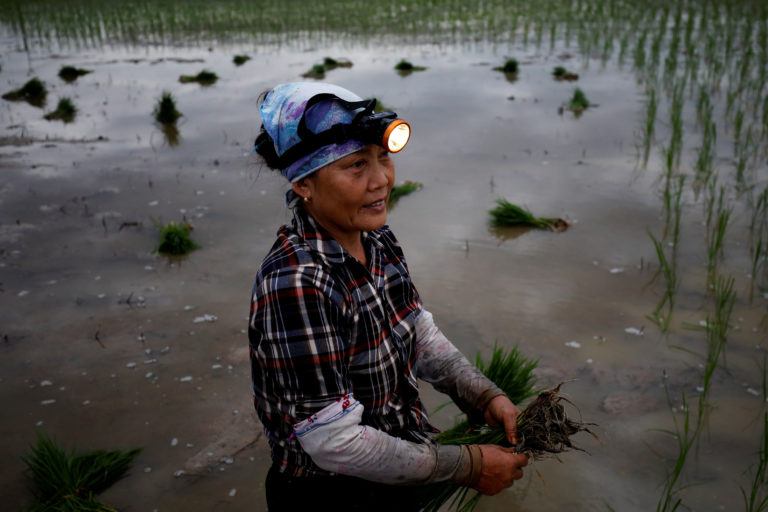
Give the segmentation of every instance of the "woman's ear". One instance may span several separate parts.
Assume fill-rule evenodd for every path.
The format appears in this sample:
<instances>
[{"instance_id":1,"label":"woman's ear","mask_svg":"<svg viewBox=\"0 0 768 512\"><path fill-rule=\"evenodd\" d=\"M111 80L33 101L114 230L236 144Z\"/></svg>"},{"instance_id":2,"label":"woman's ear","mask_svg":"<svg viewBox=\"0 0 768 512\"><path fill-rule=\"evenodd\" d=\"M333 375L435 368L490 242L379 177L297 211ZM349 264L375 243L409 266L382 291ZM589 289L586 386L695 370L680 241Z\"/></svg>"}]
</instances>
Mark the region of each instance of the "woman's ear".
<instances>
[{"instance_id":1,"label":"woman's ear","mask_svg":"<svg viewBox=\"0 0 768 512\"><path fill-rule=\"evenodd\" d=\"M308 185L306 180L302 178L302 179L292 183L292 188L295 193L306 200L311 197L311 191Z\"/></svg>"}]
</instances>

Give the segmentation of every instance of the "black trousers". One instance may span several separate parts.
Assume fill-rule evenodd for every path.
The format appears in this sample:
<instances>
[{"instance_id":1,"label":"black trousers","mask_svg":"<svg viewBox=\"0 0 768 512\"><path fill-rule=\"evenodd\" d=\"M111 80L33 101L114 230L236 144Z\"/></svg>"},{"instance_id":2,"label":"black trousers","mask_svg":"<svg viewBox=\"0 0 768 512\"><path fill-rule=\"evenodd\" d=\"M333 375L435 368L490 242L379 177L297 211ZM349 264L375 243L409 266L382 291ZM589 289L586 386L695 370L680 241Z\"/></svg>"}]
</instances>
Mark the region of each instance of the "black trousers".
<instances>
[{"instance_id":1,"label":"black trousers","mask_svg":"<svg viewBox=\"0 0 768 512\"><path fill-rule=\"evenodd\" d=\"M265 484L268 512L291 512L305 510L326 510L370 512L415 512L419 510L419 495L423 496L424 488L417 486L398 486L382 484L344 475L321 477L291 477L279 472L273 464L268 473Z\"/></svg>"}]
</instances>

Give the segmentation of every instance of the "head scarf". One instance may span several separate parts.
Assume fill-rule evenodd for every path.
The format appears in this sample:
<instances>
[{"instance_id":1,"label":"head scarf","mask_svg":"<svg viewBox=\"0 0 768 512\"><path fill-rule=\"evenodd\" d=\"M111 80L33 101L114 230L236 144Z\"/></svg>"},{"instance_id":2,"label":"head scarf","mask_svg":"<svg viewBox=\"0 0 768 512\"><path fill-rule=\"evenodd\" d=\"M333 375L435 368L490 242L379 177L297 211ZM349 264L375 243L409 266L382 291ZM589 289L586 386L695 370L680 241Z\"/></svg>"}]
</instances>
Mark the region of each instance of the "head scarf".
<instances>
[{"instance_id":1,"label":"head scarf","mask_svg":"<svg viewBox=\"0 0 768 512\"><path fill-rule=\"evenodd\" d=\"M282 156L288 149L301 141L297 131L300 120L305 113L307 102L313 97L319 94L331 94L350 102L361 101L360 97L342 87L325 83L297 82L278 85L268 93L260 108L264 128L271 138L278 156ZM292 183L304 178L324 166L365 147L365 143L355 140L350 140L343 143L324 146L309 154L300 158L281 171L284 176ZM336 100L328 99L314 104L306 111L305 124L313 133L319 133L338 123L350 125L357 112L349 110Z\"/></svg>"}]
</instances>

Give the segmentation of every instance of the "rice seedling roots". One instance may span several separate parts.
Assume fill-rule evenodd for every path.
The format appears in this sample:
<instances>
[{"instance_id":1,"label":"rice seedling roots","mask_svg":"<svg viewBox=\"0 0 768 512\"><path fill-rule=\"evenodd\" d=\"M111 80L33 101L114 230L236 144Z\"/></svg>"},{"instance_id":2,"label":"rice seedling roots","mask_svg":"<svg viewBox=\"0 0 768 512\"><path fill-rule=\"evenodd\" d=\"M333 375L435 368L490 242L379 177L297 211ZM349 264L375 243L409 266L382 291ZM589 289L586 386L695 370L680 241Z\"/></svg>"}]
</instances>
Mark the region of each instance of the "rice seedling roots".
<instances>
[{"instance_id":1,"label":"rice seedling roots","mask_svg":"<svg viewBox=\"0 0 768 512\"><path fill-rule=\"evenodd\" d=\"M593 423L585 423L568 417L563 403L569 404L578 409L572 402L560 394L560 389L562 382L554 388L541 392L525 409L518 418L518 443L515 450L518 453L528 453L536 460L547 458L556 454L571 450L586 451L572 444L570 437L580 432L586 432L592 435L595 439L599 440L598 436L590 430L589 426L597 426Z\"/></svg>"}]
</instances>

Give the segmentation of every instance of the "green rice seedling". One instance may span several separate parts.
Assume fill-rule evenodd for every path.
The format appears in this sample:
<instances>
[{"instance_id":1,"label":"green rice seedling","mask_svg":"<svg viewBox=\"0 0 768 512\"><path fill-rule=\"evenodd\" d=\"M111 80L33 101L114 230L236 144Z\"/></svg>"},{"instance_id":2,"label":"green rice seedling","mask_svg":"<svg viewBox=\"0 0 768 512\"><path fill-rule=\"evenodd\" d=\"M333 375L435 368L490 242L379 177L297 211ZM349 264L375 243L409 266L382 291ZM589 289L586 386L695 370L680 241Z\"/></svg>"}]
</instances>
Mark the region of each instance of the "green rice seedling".
<instances>
[{"instance_id":1,"label":"green rice seedling","mask_svg":"<svg viewBox=\"0 0 768 512\"><path fill-rule=\"evenodd\" d=\"M568 227L568 223L562 219L556 218L545 218L535 217L531 212L526 209L513 204L504 199L496 199L497 206L489 212L491 216L491 223L495 226L527 226L545 230L560 231Z\"/></svg>"},{"instance_id":2,"label":"green rice seedling","mask_svg":"<svg viewBox=\"0 0 768 512\"><path fill-rule=\"evenodd\" d=\"M667 332L670 326L671 320L675 305L676 295L680 287L680 283L677 272L676 258L668 259L661 244L649 230L648 233L651 238L659 261L660 269L665 281L665 291L655 309L647 318L661 328L662 332ZM666 307L666 312L662 315L662 310Z\"/></svg>"},{"instance_id":3,"label":"green rice seedling","mask_svg":"<svg viewBox=\"0 0 768 512\"><path fill-rule=\"evenodd\" d=\"M302 74L302 77L307 78L311 78L321 80L325 78L326 69L324 65L320 64L315 64L306 73Z\"/></svg>"},{"instance_id":4,"label":"green rice seedling","mask_svg":"<svg viewBox=\"0 0 768 512\"><path fill-rule=\"evenodd\" d=\"M34 106L42 108L45 104L47 94L47 90L44 83L37 78L32 78L24 84L21 88L11 91L2 95L2 98L11 101L25 101Z\"/></svg>"},{"instance_id":5,"label":"green rice seedling","mask_svg":"<svg viewBox=\"0 0 768 512\"><path fill-rule=\"evenodd\" d=\"M70 83L76 80L81 76L91 73L92 71L90 70L78 68L71 66L63 66L59 71L58 76L63 80Z\"/></svg>"},{"instance_id":6,"label":"green rice seedling","mask_svg":"<svg viewBox=\"0 0 768 512\"><path fill-rule=\"evenodd\" d=\"M552 74L555 79L561 81L574 81L578 80L579 76L578 74L569 71L565 68L561 66L556 66L553 70Z\"/></svg>"},{"instance_id":7,"label":"green rice seedling","mask_svg":"<svg viewBox=\"0 0 768 512\"><path fill-rule=\"evenodd\" d=\"M751 483L748 494L744 487L740 487L744 501L746 512L765 512L768 508L768 493L764 482L768 481L768 412L764 412L763 421L763 429L758 452L758 461L752 472L753 474Z\"/></svg>"},{"instance_id":8,"label":"green rice seedling","mask_svg":"<svg viewBox=\"0 0 768 512\"><path fill-rule=\"evenodd\" d=\"M744 110L738 110L734 118L733 129L734 151L734 155L741 155L741 140L742 132L744 121Z\"/></svg>"},{"instance_id":9,"label":"green rice seedling","mask_svg":"<svg viewBox=\"0 0 768 512\"><path fill-rule=\"evenodd\" d=\"M331 57L325 57L322 63L326 70L330 71L337 68L350 68L354 65L352 62L346 59L335 59Z\"/></svg>"},{"instance_id":10,"label":"green rice seedling","mask_svg":"<svg viewBox=\"0 0 768 512\"><path fill-rule=\"evenodd\" d=\"M401 197L408 195L421 188L422 188L422 184L417 182L410 181L406 181L403 183L398 185L394 185L390 193L387 206L391 209L398 202Z\"/></svg>"},{"instance_id":11,"label":"green rice seedling","mask_svg":"<svg viewBox=\"0 0 768 512\"><path fill-rule=\"evenodd\" d=\"M716 147L716 122L709 122L703 126L704 131L701 145L698 149L697 158L694 167L696 175L696 180L700 183L706 183L714 170L714 162Z\"/></svg>"},{"instance_id":12,"label":"green rice seedling","mask_svg":"<svg viewBox=\"0 0 768 512\"><path fill-rule=\"evenodd\" d=\"M581 89L577 87L574 92L569 104L568 108L575 112L580 112L590 107L590 103L585 94Z\"/></svg>"},{"instance_id":13,"label":"green rice seedling","mask_svg":"<svg viewBox=\"0 0 768 512\"><path fill-rule=\"evenodd\" d=\"M634 65L637 70L642 70L645 68L646 60L646 52L645 50L648 33L647 28L644 28L640 35L636 40L635 46L633 54L634 61Z\"/></svg>"},{"instance_id":14,"label":"green rice seedling","mask_svg":"<svg viewBox=\"0 0 768 512\"><path fill-rule=\"evenodd\" d=\"M686 398L684 393L681 398L683 418L681 423L673 414L674 430L661 430L674 438L677 442L677 454L672 469L668 471L662 490L661 497L657 503L656 512L674 512L682 506L682 499L678 496L685 487L678 484L688 456L698 436L698 430L695 425L691 424L690 412ZM665 381L665 388L670 409L674 409L669 396Z\"/></svg>"},{"instance_id":15,"label":"green rice seedling","mask_svg":"<svg viewBox=\"0 0 768 512\"><path fill-rule=\"evenodd\" d=\"M729 207L724 199L725 189L721 186L719 197L715 223L712 225L707 237L707 261L708 283L711 284L714 282L718 260L722 252L724 238L730 218L733 209Z\"/></svg>"},{"instance_id":16,"label":"green rice seedling","mask_svg":"<svg viewBox=\"0 0 768 512\"><path fill-rule=\"evenodd\" d=\"M20 457L26 465L31 491L35 501L30 510L36 512L73 512L80 511L103 512L114 512L115 509L99 501L96 497L124 476L141 450L139 448L127 451L105 451L101 450L78 454L73 451L68 453L52 439L38 432L36 444L30 446L31 454Z\"/></svg>"},{"instance_id":17,"label":"green rice seedling","mask_svg":"<svg viewBox=\"0 0 768 512\"><path fill-rule=\"evenodd\" d=\"M163 91L160 98L156 104L153 113L153 115L158 123L165 125L169 125L175 123L182 114L177 109L175 99L171 93L167 91Z\"/></svg>"},{"instance_id":18,"label":"green rice seedling","mask_svg":"<svg viewBox=\"0 0 768 512\"><path fill-rule=\"evenodd\" d=\"M493 68L494 70L503 72L507 74L514 74L518 73L519 69L519 63L516 59L513 58L506 60L503 66Z\"/></svg>"},{"instance_id":19,"label":"green rice seedling","mask_svg":"<svg viewBox=\"0 0 768 512\"><path fill-rule=\"evenodd\" d=\"M161 227L159 244L155 251L161 253L171 255L181 255L186 254L196 249L200 248L200 245L193 240L190 235L193 227L186 222L179 223L171 222Z\"/></svg>"},{"instance_id":20,"label":"green rice seedling","mask_svg":"<svg viewBox=\"0 0 768 512\"><path fill-rule=\"evenodd\" d=\"M410 62L402 58L393 68L402 76L407 76L414 72L419 71L423 71L428 68L421 66L417 66Z\"/></svg>"},{"instance_id":21,"label":"green rice seedling","mask_svg":"<svg viewBox=\"0 0 768 512\"><path fill-rule=\"evenodd\" d=\"M646 106L646 115L642 133L643 141L643 168L647 165L651 147L653 141L655 129L656 115L658 107L656 97L656 88L651 87L649 92L648 99Z\"/></svg>"},{"instance_id":22,"label":"green rice seedling","mask_svg":"<svg viewBox=\"0 0 768 512\"><path fill-rule=\"evenodd\" d=\"M61 120L66 123L72 122L74 119L77 112L77 108L71 100L70 98L64 97L59 100L56 110L45 115L44 118L48 120Z\"/></svg>"},{"instance_id":23,"label":"green rice seedling","mask_svg":"<svg viewBox=\"0 0 768 512\"><path fill-rule=\"evenodd\" d=\"M237 55L233 56L233 63L237 66L241 66L251 59L251 57L247 55Z\"/></svg>"},{"instance_id":24,"label":"green rice seedling","mask_svg":"<svg viewBox=\"0 0 768 512\"><path fill-rule=\"evenodd\" d=\"M195 82L203 86L208 86L214 84L218 80L218 76L214 72L207 70L202 70L196 75L181 75L179 78L179 82L184 83L191 83Z\"/></svg>"}]
</instances>

